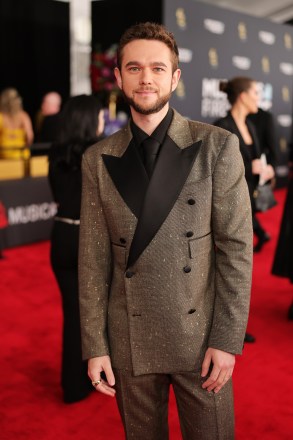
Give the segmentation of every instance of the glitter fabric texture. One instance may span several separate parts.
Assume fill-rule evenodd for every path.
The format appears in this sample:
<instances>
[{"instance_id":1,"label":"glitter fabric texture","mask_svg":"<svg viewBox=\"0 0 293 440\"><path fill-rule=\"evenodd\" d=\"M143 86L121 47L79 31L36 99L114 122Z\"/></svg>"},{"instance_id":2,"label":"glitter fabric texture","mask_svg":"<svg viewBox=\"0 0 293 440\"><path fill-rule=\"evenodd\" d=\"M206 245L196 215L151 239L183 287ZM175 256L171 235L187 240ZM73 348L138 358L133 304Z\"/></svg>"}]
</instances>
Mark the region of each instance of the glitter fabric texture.
<instances>
[{"instance_id":1,"label":"glitter fabric texture","mask_svg":"<svg viewBox=\"0 0 293 440\"><path fill-rule=\"evenodd\" d=\"M83 189L80 234L79 274L80 286L80 307L84 358L110 354L113 366L121 370L132 371L135 376L154 373L175 373L199 370L205 351L208 346L232 353L241 354L248 315L251 283L252 253L252 226L250 202L237 137L222 129L201 123L189 121L174 112L173 120L169 128L167 145L163 144L155 171L147 189L141 176L138 159L131 155L131 130L127 127L88 149L83 160ZM131 265L127 266L134 236L136 241L137 254ZM168 165L159 162L163 154Z\"/></svg>"}]
</instances>

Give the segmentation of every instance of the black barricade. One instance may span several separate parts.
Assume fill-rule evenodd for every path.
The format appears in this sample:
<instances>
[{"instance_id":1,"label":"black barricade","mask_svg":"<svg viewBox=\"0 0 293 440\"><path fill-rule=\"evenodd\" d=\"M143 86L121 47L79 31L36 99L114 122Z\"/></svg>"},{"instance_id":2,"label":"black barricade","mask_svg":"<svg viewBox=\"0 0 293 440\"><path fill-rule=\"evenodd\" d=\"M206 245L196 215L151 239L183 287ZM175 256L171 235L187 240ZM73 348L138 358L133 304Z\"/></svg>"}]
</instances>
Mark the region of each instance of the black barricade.
<instances>
[{"instance_id":1,"label":"black barricade","mask_svg":"<svg viewBox=\"0 0 293 440\"><path fill-rule=\"evenodd\" d=\"M56 212L56 205L53 200L47 177L31 178L28 177L23 179L0 181L0 205L2 216L0 233L2 236L2 241L5 248L26 244L49 239L52 226L52 219ZM7 222L7 227L2 226Z\"/></svg>"}]
</instances>

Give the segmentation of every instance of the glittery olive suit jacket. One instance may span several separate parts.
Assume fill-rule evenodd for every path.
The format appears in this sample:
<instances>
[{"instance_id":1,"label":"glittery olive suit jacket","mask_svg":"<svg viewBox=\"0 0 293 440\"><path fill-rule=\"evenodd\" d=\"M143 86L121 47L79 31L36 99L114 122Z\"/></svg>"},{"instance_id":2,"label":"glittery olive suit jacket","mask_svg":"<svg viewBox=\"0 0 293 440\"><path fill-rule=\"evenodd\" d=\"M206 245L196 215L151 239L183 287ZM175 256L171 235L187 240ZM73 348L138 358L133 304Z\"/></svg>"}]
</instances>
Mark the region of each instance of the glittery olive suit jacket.
<instances>
[{"instance_id":1,"label":"glittery olive suit jacket","mask_svg":"<svg viewBox=\"0 0 293 440\"><path fill-rule=\"evenodd\" d=\"M150 373L170 373L199 370L207 347L212 347L232 353L241 353L248 316L251 282L252 250L252 223L249 196L237 137L229 132L217 127L185 119L175 111L150 182L136 149L128 126L89 148L84 155L82 167L83 178L79 262L80 306L83 352L84 359L109 354L115 368L133 371L134 375Z\"/></svg>"}]
</instances>

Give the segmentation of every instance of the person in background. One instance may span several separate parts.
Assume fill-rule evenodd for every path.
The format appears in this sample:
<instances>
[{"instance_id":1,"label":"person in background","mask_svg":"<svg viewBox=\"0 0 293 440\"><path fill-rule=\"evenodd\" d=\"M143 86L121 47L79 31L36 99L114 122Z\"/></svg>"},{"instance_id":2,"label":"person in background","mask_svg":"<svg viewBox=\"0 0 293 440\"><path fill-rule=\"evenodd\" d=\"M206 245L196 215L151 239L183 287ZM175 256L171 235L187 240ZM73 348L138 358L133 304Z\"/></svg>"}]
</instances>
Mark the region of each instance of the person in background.
<instances>
[{"instance_id":1,"label":"person in background","mask_svg":"<svg viewBox=\"0 0 293 440\"><path fill-rule=\"evenodd\" d=\"M246 77L235 77L228 81L220 81L220 90L225 93L231 106L230 110L226 116L215 121L214 125L225 129L238 136L240 147L240 151L243 159L245 170L245 176L249 191L252 208L253 220L253 230L258 239L257 243L254 250L258 251L259 246L264 244L269 238L261 226L256 216L256 212L253 195L258 183L261 174L265 182L274 177L274 171L271 165L263 166L260 158L261 152L255 128L251 121L247 119L248 115L252 113L257 113L259 98L257 84L253 79ZM245 338L245 342L254 342L256 337L246 332Z\"/></svg>"},{"instance_id":2,"label":"person in background","mask_svg":"<svg viewBox=\"0 0 293 440\"><path fill-rule=\"evenodd\" d=\"M81 158L87 148L101 138L104 127L103 110L100 103L93 96L81 95L70 98L66 103L60 115L60 125L56 141L51 148L49 154L49 180L53 196L57 204L57 213L55 218L51 236L51 264L61 292L63 313L63 343L61 380L65 402L69 403L78 401L86 397L93 388L87 374L87 363L82 361L78 296L78 277L77 273L78 257L79 223L81 195Z\"/></svg>"},{"instance_id":3,"label":"person in background","mask_svg":"<svg viewBox=\"0 0 293 440\"><path fill-rule=\"evenodd\" d=\"M276 150L275 148L276 142L275 123L274 118L272 113L259 107L257 113L252 113L247 116L247 119L251 121L254 125L256 132L258 140L260 150L261 154L265 154L266 162L273 168L275 174L276 159ZM254 248L254 252L260 252L263 246L266 242L270 240L270 236L264 229L261 225L259 217L257 218L259 234L258 233L259 238L257 243ZM276 183L276 179L274 174L273 178L269 180L269 184L274 188Z\"/></svg>"},{"instance_id":4,"label":"person in background","mask_svg":"<svg viewBox=\"0 0 293 440\"><path fill-rule=\"evenodd\" d=\"M126 30L120 40L115 71L117 82L131 110L131 119L127 126L88 149L84 154L82 170L83 182L80 233L79 270L81 323L84 359L88 359L89 375L96 390L109 396L116 395L126 437L141 440L166 440L168 436L168 399L171 383L176 397L182 435L185 440L234 439L234 418L232 376L236 355L242 352L249 307L252 259L252 230L251 209L237 137L225 130L185 118L169 106L169 101L180 80L178 48L173 36L162 24L140 23Z\"/></svg>"},{"instance_id":5,"label":"person in background","mask_svg":"<svg viewBox=\"0 0 293 440\"><path fill-rule=\"evenodd\" d=\"M293 285L293 146L292 142L290 146L289 165L289 178L287 191L281 223L277 244L272 266L272 274L281 277L288 278L291 284ZM293 321L293 297L288 310L288 319Z\"/></svg>"},{"instance_id":6,"label":"person in background","mask_svg":"<svg viewBox=\"0 0 293 440\"><path fill-rule=\"evenodd\" d=\"M276 142L275 123L273 115L270 111L264 110L262 108L258 108L258 111L255 113L250 113L247 117L254 125L256 131L260 149L260 152L266 155L266 158L268 165L269 163L274 169L276 165Z\"/></svg>"},{"instance_id":7,"label":"person in background","mask_svg":"<svg viewBox=\"0 0 293 440\"><path fill-rule=\"evenodd\" d=\"M36 140L39 142L55 142L58 130L59 116L61 110L62 100L61 96L57 91L52 91L46 94L45 94L42 100L41 107L36 117Z\"/></svg>"},{"instance_id":8,"label":"person in background","mask_svg":"<svg viewBox=\"0 0 293 440\"><path fill-rule=\"evenodd\" d=\"M231 107L225 118L221 118L214 122L214 125L224 128L237 135L240 142L240 149L243 159L245 167L245 175L249 190L252 205L253 219L253 229L258 241L254 247L254 252L260 252L264 244L271 239L262 227L257 217L256 212L253 195L261 176L262 180L266 182L273 179L275 174L272 164L263 165L260 158L262 152L256 128L250 120L249 115L259 113L258 105L259 99L257 84L253 79L246 77L236 77L228 81L222 81L220 84L220 90L226 93ZM273 157L272 147L270 157ZM265 139L263 133L261 139Z\"/></svg>"},{"instance_id":9,"label":"person in background","mask_svg":"<svg viewBox=\"0 0 293 440\"><path fill-rule=\"evenodd\" d=\"M0 95L0 159L28 159L30 155L29 147L33 141L34 136L31 119L27 112L23 108L22 99L18 92L15 88L5 88Z\"/></svg>"}]
</instances>

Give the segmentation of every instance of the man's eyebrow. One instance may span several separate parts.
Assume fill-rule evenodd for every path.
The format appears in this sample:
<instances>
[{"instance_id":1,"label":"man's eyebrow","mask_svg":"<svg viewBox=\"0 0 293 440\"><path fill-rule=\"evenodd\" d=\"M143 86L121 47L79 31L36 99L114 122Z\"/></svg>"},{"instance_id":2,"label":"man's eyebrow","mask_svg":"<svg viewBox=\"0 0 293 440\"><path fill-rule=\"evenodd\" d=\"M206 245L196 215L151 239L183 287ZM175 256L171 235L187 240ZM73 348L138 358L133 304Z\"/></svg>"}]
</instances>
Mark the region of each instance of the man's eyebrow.
<instances>
[{"instance_id":1,"label":"man's eyebrow","mask_svg":"<svg viewBox=\"0 0 293 440\"><path fill-rule=\"evenodd\" d=\"M135 61L130 61L127 63L126 63L125 67L127 67L135 65L141 66L143 64L138 61L133 60ZM167 69L167 65L164 63L159 61L155 61L150 63L151 66L159 66L166 67Z\"/></svg>"}]
</instances>

